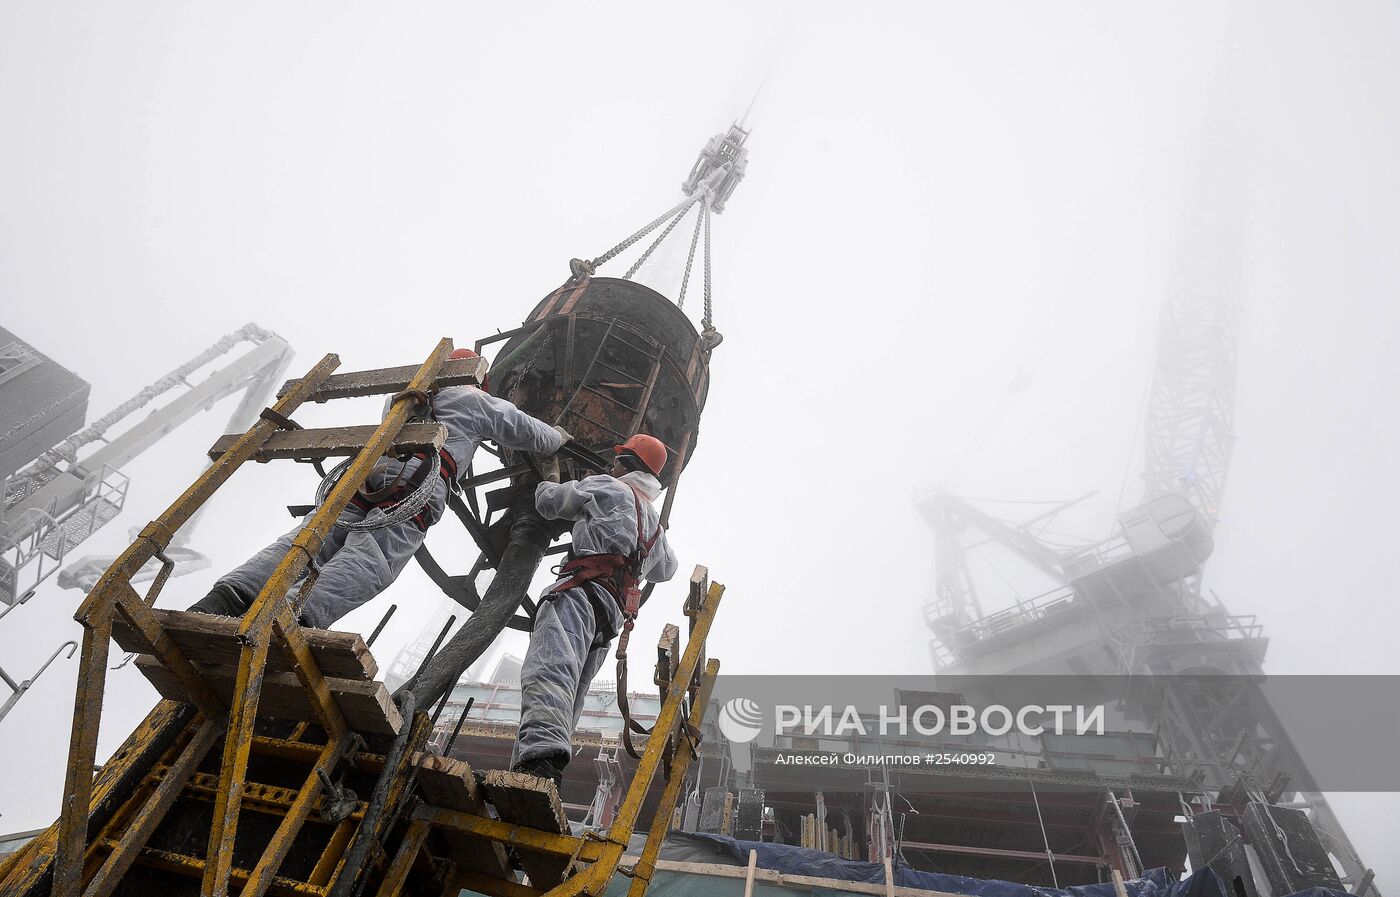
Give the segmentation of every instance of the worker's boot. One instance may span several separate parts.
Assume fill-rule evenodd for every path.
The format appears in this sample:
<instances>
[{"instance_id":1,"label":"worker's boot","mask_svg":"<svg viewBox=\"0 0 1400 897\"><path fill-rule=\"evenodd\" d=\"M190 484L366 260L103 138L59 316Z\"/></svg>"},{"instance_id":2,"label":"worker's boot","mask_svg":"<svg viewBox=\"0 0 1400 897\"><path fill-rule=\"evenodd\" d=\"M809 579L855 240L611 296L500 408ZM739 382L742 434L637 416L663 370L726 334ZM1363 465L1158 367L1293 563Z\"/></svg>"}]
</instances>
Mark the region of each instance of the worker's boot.
<instances>
[{"instance_id":1,"label":"worker's boot","mask_svg":"<svg viewBox=\"0 0 1400 897\"><path fill-rule=\"evenodd\" d=\"M517 762L512 768L512 772L522 773L544 779L552 780L558 790L561 786L563 770L568 761L568 755L560 753L555 753Z\"/></svg>"},{"instance_id":2,"label":"worker's boot","mask_svg":"<svg viewBox=\"0 0 1400 897\"><path fill-rule=\"evenodd\" d=\"M224 616L241 617L250 605L234 588L221 582L215 584L206 596L188 608L189 611Z\"/></svg>"}]
</instances>

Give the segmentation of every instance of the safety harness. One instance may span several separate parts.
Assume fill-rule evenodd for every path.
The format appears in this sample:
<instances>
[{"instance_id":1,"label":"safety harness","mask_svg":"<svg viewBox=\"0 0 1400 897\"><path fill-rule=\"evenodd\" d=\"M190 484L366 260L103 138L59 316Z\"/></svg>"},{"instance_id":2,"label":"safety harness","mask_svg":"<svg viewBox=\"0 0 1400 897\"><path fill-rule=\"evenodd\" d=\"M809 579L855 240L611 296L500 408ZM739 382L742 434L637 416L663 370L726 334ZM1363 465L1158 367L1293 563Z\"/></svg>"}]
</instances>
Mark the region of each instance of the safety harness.
<instances>
[{"instance_id":1,"label":"safety harness","mask_svg":"<svg viewBox=\"0 0 1400 897\"><path fill-rule=\"evenodd\" d=\"M408 479L401 481L397 479L382 489L370 491L360 489L349 503L367 513L378 507L387 510L397 507L407 497L417 490L432 473L434 466L430 464L431 456L423 451L410 456L422 462ZM449 492L453 491L457 478L457 463L444 448L437 451L438 459L437 472L447 484ZM426 532L431 524L426 515L428 506L426 504L410 519L420 530Z\"/></svg>"},{"instance_id":2,"label":"safety harness","mask_svg":"<svg viewBox=\"0 0 1400 897\"><path fill-rule=\"evenodd\" d=\"M635 759L641 759L631 740L631 734L649 735L651 730L636 722L630 714L627 695L627 646L642 600L642 591L639 587L643 566L651 550L660 536L662 528L660 522L650 538L645 537L640 493L629 484L633 496L637 527L637 550L634 555L608 554L583 555L571 558L559 567L560 576L569 576L555 584L546 594L551 596L593 581L605 589L617 603L622 613L623 625L615 654L617 662L617 702L624 722L622 733L625 750Z\"/></svg>"},{"instance_id":3,"label":"safety harness","mask_svg":"<svg viewBox=\"0 0 1400 897\"><path fill-rule=\"evenodd\" d=\"M403 460L403 467L414 458L421 462L407 480L402 479L402 466L398 476L386 486L378 490L367 490L362 486L348 503L362 510L367 515L377 507L386 513L386 519L375 523L367 521L349 525L353 529L375 529L398 522L409 521L425 533L433 521L426 519L431 495L422 488L430 477L440 474L446 485L449 496L456 491L458 466L455 460L445 448L441 448L434 454L419 452ZM405 397L412 398L418 407L426 412L427 419L436 420L432 407L433 390L407 389L393 395L390 399L390 405ZM353 459L348 459L324 478L317 497L318 505L324 500L324 494ZM410 510L416 511L410 518L405 515Z\"/></svg>"}]
</instances>

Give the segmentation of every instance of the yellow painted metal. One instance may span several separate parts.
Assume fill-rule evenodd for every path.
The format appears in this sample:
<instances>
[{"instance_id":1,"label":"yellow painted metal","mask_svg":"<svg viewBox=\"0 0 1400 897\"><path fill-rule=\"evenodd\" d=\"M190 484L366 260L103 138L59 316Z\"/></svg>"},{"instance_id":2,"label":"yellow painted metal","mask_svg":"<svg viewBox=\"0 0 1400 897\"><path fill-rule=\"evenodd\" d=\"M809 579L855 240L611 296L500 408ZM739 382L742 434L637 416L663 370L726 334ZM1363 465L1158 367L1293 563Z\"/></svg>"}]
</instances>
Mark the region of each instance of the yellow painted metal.
<instances>
[{"instance_id":1,"label":"yellow painted metal","mask_svg":"<svg viewBox=\"0 0 1400 897\"><path fill-rule=\"evenodd\" d=\"M674 674L654 732L606 840L587 839L536 830L441 808L419 807L410 822L421 830L423 840L432 826L503 843L573 857L590 867L551 891L550 895L599 894L617 870L651 782L662 767L669 773L641 859L627 873L633 876L629 897L643 895L655 868L656 858L692 756L684 747L667 753L665 733L679 732L686 690L681 683L696 683L687 723L697 729L703 720L719 664L711 659L701 675L695 671L724 588L713 585L697 610L695 628ZM323 746L262 736L249 740L247 748L313 765L301 790L260 786L240 796L250 808L283 815L282 823L256 869L229 868L224 879L245 894L265 893L311 895L328 893L334 880L355 827L353 817L337 827L307 882L297 882L275 875L319 792L313 766L332 768L341 758L333 739ZM147 829L160 811L161 794L221 793L229 779L205 774L185 775L179 767L186 754L153 769L147 777L156 790L136 812L136 825ZM123 840L102 839L100 849L111 849L107 864L139 856L142 863L206 879L214 862L144 847L147 838L122 827ZM542 891L463 870L454 873L453 882L501 897L521 897ZM399 893L426 841L401 846L385 875L386 897ZM119 880L121 871L114 865L103 865L86 897L106 897L107 883ZM394 776L387 806L395 806L407 795L409 765L406 759ZM382 769L382 758L358 752L355 766L368 772ZM418 713L412 721L416 734L427 735L427 715ZM218 726L190 724L192 729L218 731Z\"/></svg>"},{"instance_id":2,"label":"yellow painted metal","mask_svg":"<svg viewBox=\"0 0 1400 897\"><path fill-rule=\"evenodd\" d=\"M242 792L265 667L273 632L296 641L298 625L284 598L310 562L318 555L325 536L414 410L414 401L404 393L392 405L371 438L298 534L240 624L239 636L243 643L234 693L236 699L230 715L221 771L221 792L217 795L201 892L202 897L226 897ZM312 696L312 707L329 731L343 733L348 729L309 651L305 652L305 663L296 657L293 645L293 658L299 662L297 674ZM451 339L441 340L410 382L409 391L425 392L432 387L438 371L452 349ZM299 825L289 835L294 838Z\"/></svg>"},{"instance_id":3,"label":"yellow painted metal","mask_svg":"<svg viewBox=\"0 0 1400 897\"><path fill-rule=\"evenodd\" d=\"M141 849L140 860L142 864L194 878L202 878L206 863L201 859L165 850L148 847ZM324 897L329 892L325 889L279 876L274 879L271 892L280 895L299 895L303 897ZM229 874L230 881L241 884L246 881L250 874L248 870L238 867L231 867Z\"/></svg>"},{"instance_id":4,"label":"yellow painted metal","mask_svg":"<svg viewBox=\"0 0 1400 897\"><path fill-rule=\"evenodd\" d=\"M568 897L579 894L602 895L618 868L655 775L665 762L669 778L658 803L641 858L627 873L633 876L628 897L640 897L646 891L692 756L687 746L675 745L668 751L668 735L679 732L682 719L697 730L702 723L719 668L719 660L711 659L699 670L708 635L724 591L723 585L711 584L693 609L691 635L680 661L675 665L660 713L624 799L604 840L551 833L438 807L422 807L415 814L415 819L468 835L555 854L570 856L591 866L547 892L464 870L458 874L457 884L497 897L520 897L545 893L550 897ZM686 697L691 698L689 717L682 717Z\"/></svg>"},{"instance_id":5,"label":"yellow painted metal","mask_svg":"<svg viewBox=\"0 0 1400 897\"><path fill-rule=\"evenodd\" d=\"M277 428L273 421L260 419L219 459L209 466L169 508L143 529L138 537L102 576L74 615L84 628L84 632L64 794L56 838L52 894L56 897L76 897L81 889L88 837L87 824L93 797L93 776L112 627L118 603L124 603L123 613L140 629L147 631L145 615L132 602L131 580L149 559L162 555L177 531ZM291 415L320 385L340 362L334 355L327 355L272 407L283 416ZM155 638L167 661L174 661L177 675L189 669L176 658L179 650ZM153 601L168 572L163 570L147 597ZM205 712L212 714L216 707L206 705Z\"/></svg>"},{"instance_id":6,"label":"yellow painted metal","mask_svg":"<svg viewBox=\"0 0 1400 897\"><path fill-rule=\"evenodd\" d=\"M377 892L378 897L399 897L415 860L431 829L430 824L422 820L415 820L410 824Z\"/></svg>"},{"instance_id":7,"label":"yellow painted metal","mask_svg":"<svg viewBox=\"0 0 1400 897\"><path fill-rule=\"evenodd\" d=\"M251 782L245 784L242 804L244 809L282 817L291 809L300 793L299 789L281 787ZM217 774L197 773L185 784L184 795L212 801L219 790L219 778ZM356 820L362 817L366 805L361 801L351 812L348 818Z\"/></svg>"},{"instance_id":8,"label":"yellow painted metal","mask_svg":"<svg viewBox=\"0 0 1400 897\"><path fill-rule=\"evenodd\" d=\"M113 583L116 594L115 611L151 645L151 653L176 675L194 704L210 719L223 719L227 709L223 700L215 693L157 620L150 606L158 590L153 585L145 599L128 583Z\"/></svg>"},{"instance_id":9,"label":"yellow painted metal","mask_svg":"<svg viewBox=\"0 0 1400 897\"><path fill-rule=\"evenodd\" d=\"M518 894L547 894L551 897L577 893L602 894L596 882L606 883L618 869L624 848L611 841L601 841L541 831L467 813L436 807L422 807L415 814L415 820L427 822L436 827L507 844L574 858L581 862L594 864L588 870L547 893L476 874L474 883L463 885L496 897ZM633 878L628 897L640 897L645 893L655 869L656 860L691 760L691 752L683 747L674 752L670 767L670 776L658 803L641 858L628 872ZM711 659L700 678L688 722L697 729L701 726L719 668L719 661ZM623 806L634 814L629 824L634 825L649 786L634 776ZM658 734L648 744L643 756L664 751L663 739ZM675 688L674 693L681 694L685 689ZM688 681L678 677L673 682Z\"/></svg>"},{"instance_id":10,"label":"yellow painted metal","mask_svg":"<svg viewBox=\"0 0 1400 897\"><path fill-rule=\"evenodd\" d=\"M334 739L343 739L349 730L340 712L326 713L325 708L336 708L335 701L314 657L300 626L295 620L290 609L284 608L273 621L275 632L280 636L293 663L294 670L300 682L314 698L309 702L323 729Z\"/></svg>"},{"instance_id":11,"label":"yellow painted metal","mask_svg":"<svg viewBox=\"0 0 1400 897\"><path fill-rule=\"evenodd\" d=\"M414 767L413 757L423 749L431 733L432 724L426 712L418 710L411 720L406 722L411 728L405 747L393 772L384 802L386 813L377 820L375 829L369 832L370 837L380 841L384 837L387 816L391 815L387 810L397 807L401 801L410 796L408 792ZM329 887L333 888L340 875L355 874L360 870L344 870L343 863L336 869Z\"/></svg>"},{"instance_id":12,"label":"yellow painted metal","mask_svg":"<svg viewBox=\"0 0 1400 897\"><path fill-rule=\"evenodd\" d=\"M671 764L670 775L664 789L641 855L631 870L632 881L629 887L628 897L642 897L648 888L663 841L668 830L672 812L676 805L692 758L691 750L681 745L676 751ZM719 667L718 660L711 659L707 664L693 701L688 722L697 730L701 727ZM662 810L666 811L663 819Z\"/></svg>"},{"instance_id":13,"label":"yellow painted metal","mask_svg":"<svg viewBox=\"0 0 1400 897\"><path fill-rule=\"evenodd\" d=\"M89 815L110 802L114 791L139 774L140 764L147 758L142 747L162 739L165 734L184 724L185 705L163 699L147 716L105 764L93 783ZM60 825L56 822L21 848L0 876L0 894L27 893L49 873L59 837Z\"/></svg>"},{"instance_id":14,"label":"yellow painted metal","mask_svg":"<svg viewBox=\"0 0 1400 897\"><path fill-rule=\"evenodd\" d=\"M242 647L231 708L226 711L190 660L180 651L149 609L171 569L168 561L146 597L131 588L130 577L168 545L175 531L240 464L252 457L274 428L262 420L236 441L110 568L79 610L85 633L63 816L28 850L0 868L0 886L34 884L47 868L33 860L22 870L21 857L56 853L53 895L77 897L84 877L92 878L82 897L108 897L135 860L200 879L204 897L225 897L231 885L248 897L272 894L325 895L339 875L364 871L343 869L345 852L363 818L360 812L338 824L306 883L275 875L315 807L321 786L316 767L329 771L342 761L353 739L285 596L316 554L329 529L409 416L412 402L401 396L305 527L239 626ZM632 897L645 892L689 763L690 750L676 748L689 684L690 726L700 726L719 662L704 663L705 641L724 591L722 585L700 586L686 604L692 632L680 662L672 664L655 730L605 840L554 834L438 808L419 809L386 872L379 894L400 895L433 826L570 857L591 865L549 894L601 894L617 868L656 772L665 768L669 777L641 859L633 869ZM165 666L182 679L203 715L188 723L188 743L138 791L115 824L87 850L87 818L98 800L106 799L118 776L134 772L134 759L122 773L122 756L115 757L94 784L91 774L112 625L117 615L146 639ZM274 650L286 651L327 738L325 745L296 742L306 730L304 722L291 741L252 735L268 655ZM147 847L149 837L178 796L196 791L212 794L216 811L205 859ZM244 782L253 746L313 765L299 790L279 788L264 801ZM232 867L239 812L245 805L281 815L281 822L252 870ZM407 797L412 776L408 760L427 736L427 716L420 712L409 722L417 739L393 774L386 807L396 807ZM288 416L331 372L339 361L330 354L290 389L274 409ZM505 897L539 894L539 890L459 869L453 882ZM413 377L409 390L425 390L433 383L452 345L443 339ZM225 727L227 732L219 776L195 776L194 770ZM363 769L376 766L373 756L358 752L353 763Z\"/></svg>"},{"instance_id":15,"label":"yellow painted metal","mask_svg":"<svg viewBox=\"0 0 1400 897\"><path fill-rule=\"evenodd\" d=\"M334 769L350 740L346 736L332 738L325 747L275 832L258 863L240 892L243 897L261 897L272 883L274 876L293 845L297 835L320 794L321 784L315 770L320 769L328 772Z\"/></svg>"},{"instance_id":16,"label":"yellow painted metal","mask_svg":"<svg viewBox=\"0 0 1400 897\"><path fill-rule=\"evenodd\" d=\"M124 820L120 839L93 876L83 893L84 897L108 897L116 887L182 790L192 774L217 739L221 728L215 721L197 717L190 725L191 736L174 764L167 769L147 799L131 819Z\"/></svg>"},{"instance_id":17,"label":"yellow painted metal","mask_svg":"<svg viewBox=\"0 0 1400 897\"><path fill-rule=\"evenodd\" d=\"M308 884L320 887L326 887L334 870L339 864L345 850L348 846L358 821L352 817L344 820L336 827L312 872L308 877Z\"/></svg>"},{"instance_id":18,"label":"yellow painted metal","mask_svg":"<svg viewBox=\"0 0 1400 897\"><path fill-rule=\"evenodd\" d=\"M208 862L203 865L203 881L200 892L205 897L225 897L235 844L237 821L243 795L253 727L256 720L257 706L269 648L268 638L264 638L242 648L239 669L233 693L237 699L231 711L221 766L219 790L215 797L215 808L206 855Z\"/></svg>"},{"instance_id":19,"label":"yellow painted metal","mask_svg":"<svg viewBox=\"0 0 1400 897\"><path fill-rule=\"evenodd\" d=\"M469 870L459 870L454 883L465 889L494 897L539 897L547 892L516 882L508 881Z\"/></svg>"},{"instance_id":20,"label":"yellow painted metal","mask_svg":"<svg viewBox=\"0 0 1400 897\"><path fill-rule=\"evenodd\" d=\"M598 895L603 893L625 850L651 783L660 765L665 746L664 734L675 730L687 690L679 687L671 690L657 717L652 736L633 776L632 781L610 828L602 857L587 870L571 879L550 893L563 897L568 894L584 893ZM706 639L724 592L723 585L713 583L703 604L695 618L693 628L677 670L675 683L690 682L695 676ZM717 674L718 662L711 659L710 663ZM668 808L664 818L670 818Z\"/></svg>"},{"instance_id":21,"label":"yellow painted metal","mask_svg":"<svg viewBox=\"0 0 1400 897\"><path fill-rule=\"evenodd\" d=\"M656 861L683 779L682 758L689 758L689 751L683 749L675 752L672 769L674 777L663 790L642 855L634 866L623 871L634 878L628 892L629 897L644 895L654 874ZM602 846L600 859L586 870L547 892L548 897L573 897L577 895L602 895L607 889L610 881L619 868L627 843L618 844L610 837ZM719 668L719 661L710 659L700 682L699 691L708 696ZM697 704L692 709L690 720L697 728L703 720L705 709L704 704ZM643 764L655 749L658 758L665 746L649 744L643 755ZM635 775L627 797L633 798L638 780ZM637 795L644 800L646 791L645 787ZM636 822L634 816L627 822L629 827ZM677 689L676 694L683 693L684 689Z\"/></svg>"},{"instance_id":22,"label":"yellow painted metal","mask_svg":"<svg viewBox=\"0 0 1400 897\"><path fill-rule=\"evenodd\" d=\"M575 856L583 862L595 862L602 856L603 842L530 828L472 814L443 808L424 806L415 815L415 819L425 820L434 826L498 842L568 857Z\"/></svg>"},{"instance_id":23,"label":"yellow painted metal","mask_svg":"<svg viewBox=\"0 0 1400 897\"><path fill-rule=\"evenodd\" d=\"M54 883L52 889L53 897L76 897L80 890L87 843L87 820L91 797L93 763L95 758L105 675L111 641L113 608L109 605L94 611L85 621L82 648L75 699L74 723L70 738L69 761L66 772L64 801L61 806Z\"/></svg>"}]
</instances>

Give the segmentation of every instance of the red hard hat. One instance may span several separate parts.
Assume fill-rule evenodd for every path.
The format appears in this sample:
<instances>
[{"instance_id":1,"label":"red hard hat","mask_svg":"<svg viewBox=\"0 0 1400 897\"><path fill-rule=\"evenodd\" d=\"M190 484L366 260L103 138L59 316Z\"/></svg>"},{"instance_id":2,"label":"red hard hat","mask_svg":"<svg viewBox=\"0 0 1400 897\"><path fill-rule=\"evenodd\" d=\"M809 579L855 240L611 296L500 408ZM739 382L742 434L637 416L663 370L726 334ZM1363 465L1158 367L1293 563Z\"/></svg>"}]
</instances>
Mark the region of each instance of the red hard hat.
<instances>
[{"instance_id":1,"label":"red hard hat","mask_svg":"<svg viewBox=\"0 0 1400 897\"><path fill-rule=\"evenodd\" d=\"M455 349L449 356L449 360L456 360L482 357L477 352L472 349L466 347ZM483 390L489 392L488 377L483 377L480 387Z\"/></svg>"},{"instance_id":2,"label":"red hard hat","mask_svg":"<svg viewBox=\"0 0 1400 897\"><path fill-rule=\"evenodd\" d=\"M615 455L629 453L638 458L641 462L652 474L659 476L667 461L667 449L661 441L649 435L643 434L636 434L621 444L615 446L613 450Z\"/></svg>"}]
</instances>

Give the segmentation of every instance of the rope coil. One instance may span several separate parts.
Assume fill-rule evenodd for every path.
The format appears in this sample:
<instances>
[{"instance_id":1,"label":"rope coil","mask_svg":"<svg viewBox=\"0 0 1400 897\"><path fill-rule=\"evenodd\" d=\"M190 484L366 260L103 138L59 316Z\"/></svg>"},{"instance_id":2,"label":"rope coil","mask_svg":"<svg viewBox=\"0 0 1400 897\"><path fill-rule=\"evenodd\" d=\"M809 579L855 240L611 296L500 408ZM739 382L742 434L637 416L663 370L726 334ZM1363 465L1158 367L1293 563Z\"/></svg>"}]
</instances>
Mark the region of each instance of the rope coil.
<instances>
[{"instance_id":1,"label":"rope coil","mask_svg":"<svg viewBox=\"0 0 1400 897\"><path fill-rule=\"evenodd\" d=\"M403 523L411 519L423 509L431 499L433 491L440 476L441 458L437 452L431 452L428 457L429 471L415 490L385 509L383 518L375 521L365 520L355 523L342 523L338 522L334 525L357 531L372 531ZM332 468L318 486L315 496L315 503L318 508L323 505L330 492L354 460L353 455Z\"/></svg>"}]
</instances>

